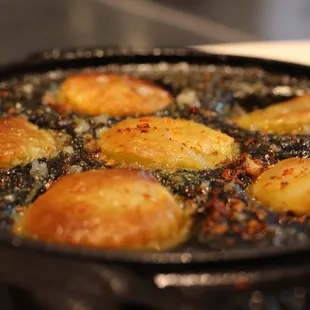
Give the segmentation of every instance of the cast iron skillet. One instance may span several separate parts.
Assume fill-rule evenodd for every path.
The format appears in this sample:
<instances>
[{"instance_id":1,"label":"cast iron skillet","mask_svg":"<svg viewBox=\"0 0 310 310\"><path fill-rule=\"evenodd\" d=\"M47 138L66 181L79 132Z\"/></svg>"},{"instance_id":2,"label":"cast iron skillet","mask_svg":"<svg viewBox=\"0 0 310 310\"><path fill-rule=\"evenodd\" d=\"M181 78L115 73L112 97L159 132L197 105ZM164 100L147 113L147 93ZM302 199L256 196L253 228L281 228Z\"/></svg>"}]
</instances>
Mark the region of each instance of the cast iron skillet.
<instances>
[{"instance_id":1,"label":"cast iron skillet","mask_svg":"<svg viewBox=\"0 0 310 310\"><path fill-rule=\"evenodd\" d=\"M72 289L74 297L81 296L85 299L93 298L93 309L102 304L103 297L97 297L102 293L103 285L97 278L104 279L104 287L126 302L149 305L151 303L154 309L172 309L174 303L176 309L184 307L177 294L161 295L154 287L154 280L157 287L174 286L192 286L237 285L240 281L253 282L276 280L283 276L290 278L294 276L306 275L310 270L307 266L307 260L310 253L310 242L304 242L296 245L274 246L259 248L238 248L227 251L175 250L164 252L145 252L104 250L46 244L41 242L21 239L3 231L0 235L0 276L4 282L35 292L39 291L36 296L47 294L46 300L60 298L62 288L68 297L68 285L77 286ZM257 67L272 73L287 75L301 79L310 79L310 68L305 66L275 61L243 57L204 54L188 49L173 50L173 49L145 51L111 48L88 48L63 51L57 50L34 54L24 61L0 69L0 80L31 73L41 73L49 70L103 66L110 63L126 64L155 63L161 62L174 63L183 62L200 65L209 64L242 67ZM192 277L188 283L180 278L157 278L160 271L162 276L173 271L177 274L188 272ZM93 283L94 287L98 284L100 294L94 290L90 293L85 283ZM295 268L286 266L286 274L279 270L283 261L288 265L291 260ZM152 285L144 284L143 277L152 279ZM252 270L256 263L262 269L258 272ZM137 275L138 266L142 271L143 278ZM66 288L59 284L63 275ZM69 309L66 305L61 308L58 304L56 309ZM47 274L51 283L45 284ZM50 301L49 309L53 309L53 301ZM224 270L229 276L223 278ZM208 274L209 278L200 276ZM132 292L139 288L140 292Z\"/></svg>"},{"instance_id":2,"label":"cast iron skillet","mask_svg":"<svg viewBox=\"0 0 310 310\"><path fill-rule=\"evenodd\" d=\"M292 76L298 79L310 77L310 68L305 66L298 65L274 61L242 57L217 55L209 55L191 50L187 49L179 50L165 50L155 49L152 51L140 51L136 50L108 48L102 49L78 49L66 51L60 51L56 49L49 52L45 52L32 55L27 60L5 68L1 69L1 78L4 79L14 76L18 76L29 73L39 73L57 69L77 68L103 66L110 63L124 64L157 63L164 61L168 63L174 63L183 62L200 65L209 64L219 65L223 64L233 67L257 67L271 73L278 73ZM207 262L223 260L230 260L248 258L254 258L310 249L310 243L304 243L297 245L293 245L274 247L264 247L256 250L252 248L239 249L239 248L226 251L205 251L194 248L194 250L186 252L175 250L161 253L128 251L100 250L53 245L48 245L32 241L19 239L9 234L1 234L1 242L18 244L20 248L29 247L39 249L50 252L56 252L66 255L73 255L115 260L137 262L163 262L167 263L192 262Z\"/></svg>"}]
</instances>

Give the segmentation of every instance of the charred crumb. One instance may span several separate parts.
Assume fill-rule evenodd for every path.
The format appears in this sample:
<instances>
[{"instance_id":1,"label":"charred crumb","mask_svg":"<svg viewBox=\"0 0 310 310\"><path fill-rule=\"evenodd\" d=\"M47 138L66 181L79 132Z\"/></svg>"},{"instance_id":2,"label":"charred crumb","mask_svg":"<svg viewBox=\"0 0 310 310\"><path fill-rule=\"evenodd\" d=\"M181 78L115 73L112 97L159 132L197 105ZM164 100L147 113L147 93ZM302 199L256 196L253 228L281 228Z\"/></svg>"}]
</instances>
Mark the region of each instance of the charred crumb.
<instances>
[{"instance_id":1,"label":"charred crumb","mask_svg":"<svg viewBox=\"0 0 310 310\"><path fill-rule=\"evenodd\" d=\"M309 157L310 143L308 137L265 135L261 133L247 131L236 126L228 119L235 113L243 113L252 109L261 108L299 94L310 92L310 81L280 75L267 73L257 68L234 68L227 66L175 64L162 64L121 65L111 64L97 70L104 72L118 72L131 73L140 78L150 79L171 93L175 100L168 108L153 114L157 116L188 119L221 131L234 138L240 145L240 157L223 167L210 171L191 171L181 170L169 173L160 171L154 172L157 179L180 199L185 206L193 209L195 222L191 239L183 247L193 249L214 250L253 246L258 247L275 246L307 242L309 225L307 218L294 216L293 214L277 214L254 201L248 193L248 189L262 169L288 157ZM25 76L0 83L0 117L22 116L42 128L50 129L69 135L70 139L56 159L34 161L28 165L0 172L0 229L10 229L15 214L22 214L24 208L45 191L60 177L67 174L94 169L106 169L114 166L99 162L94 143L102 132L126 117L108 117L104 115L93 117L71 113L61 115L48 104L49 96L53 96L59 87L59 83L76 70L65 70Z\"/></svg>"}]
</instances>

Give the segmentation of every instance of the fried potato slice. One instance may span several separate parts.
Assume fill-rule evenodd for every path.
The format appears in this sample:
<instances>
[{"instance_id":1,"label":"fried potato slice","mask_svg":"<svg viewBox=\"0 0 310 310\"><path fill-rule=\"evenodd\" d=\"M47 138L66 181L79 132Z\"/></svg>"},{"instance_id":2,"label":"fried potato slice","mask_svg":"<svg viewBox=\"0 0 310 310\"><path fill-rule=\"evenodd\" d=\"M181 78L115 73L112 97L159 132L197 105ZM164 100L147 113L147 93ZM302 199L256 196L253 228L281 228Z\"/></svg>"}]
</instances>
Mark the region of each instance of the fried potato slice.
<instances>
[{"instance_id":1,"label":"fried potato slice","mask_svg":"<svg viewBox=\"0 0 310 310\"><path fill-rule=\"evenodd\" d=\"M310 180L310 158L290 158L281 161L261 174L253 186L253 195L264 205L273 209L278 212L285 212L290 211L298 215L310 215L310 190L309 186Z\"/></svg>"},{"instance_id":2,"label":"fried potato slice","mask_svg":"<svg viewBox=\"0 0 310 310\"><path fill-rule=\"evenodd\" d=\"M236 124L243 128L262 131L267 133L290 134L310 134L310 93L296 98L272 105L264 109L257 110L234 119Z\"/></svg>"},{"instance_id":3,"label":"fried potato slice","mask_svg":"<svg viewBox=\"0 0 310 310\"><path fill-rule=\"evenodd\" d=\"M178 119L151 117L146 117L135 119L127 119L122 121L103 133L100 137L99 144L105 161L113 161L123 166L132 167L143 167L149 169L162 169L166 170L185 169L198 170L211 169L215 168L219 165L232 160L237 153L237 146L232 138L227 135L197 123L190 121Z\"/></svg>"},{"instance_id":4,"label":"fried potato slice","mask_svg":"<svg viewBox=\"0 0 310 310\"><path fill-rule=\"evenodd\" d=\"M26 234L38 239L51 242L102 248L158 249L169 247L177 244L186 238L190 225L190 218L189 213L185 212L166 188L161 185L150 173L142 170L136 170L119 168L86 172L64 176L53 184L47 192L43 194L29 207L21 221L17 223L13 230L19 234Z\"/></svg>"},{"instance_id":5,"label":"fried potato slice","mask_svg":"<svg viewBox=\"0 0 310 310\"><path fill-rule=\"evenodd\" d=\"M6 118L0 119L0 169L7 169L19 165L25 165L35 159L46 158L52 158L58 154L57 148L57 144L52 134L46 130L40 129L35 125L22 118L16 117Z\"/></svg>"},{"instance_id":6,"label":"fried potato slice","mask_svg":"<svg viewBox=\"0 0 310 310\"><path fill-rule=\"evenodd\" d=\"M162 109L171 104L173 100L169 93L165 90L151 82L124 75L120 75L111 73L78 73L69 77L62 83L59 91L55 99L52 104L55 109L61 112L65 112L72 111L79 114L95 115L106 114L110 116L123 116L141 114L149 114Z\"/></svg>"}]
</instances>

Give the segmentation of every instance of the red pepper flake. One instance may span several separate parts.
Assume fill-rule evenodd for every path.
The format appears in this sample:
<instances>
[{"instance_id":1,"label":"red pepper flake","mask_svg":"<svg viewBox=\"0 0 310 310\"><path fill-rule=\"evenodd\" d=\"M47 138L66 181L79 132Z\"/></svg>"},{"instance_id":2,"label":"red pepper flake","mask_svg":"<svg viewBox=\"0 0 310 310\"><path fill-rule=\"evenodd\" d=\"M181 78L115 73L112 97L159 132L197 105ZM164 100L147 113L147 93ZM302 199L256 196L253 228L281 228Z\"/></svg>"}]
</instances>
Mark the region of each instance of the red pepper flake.
<instances>
[{"instance_id":1,"label":"red pepper flake","mask_svg":"<svg viewBox=\"0 0 310 310\"><path fill-rule=\"evenodd\" d=\"M229 179L231 176L231 170L229 169L225 169L222 174L222 177L225 179Z\"/></svg>"},{"instance_id":2,"label":"red pepper flake","mask_svg":"<svg viewBox=\"0 0 310 310\"><path fill-rule=\"evenodd\" d=\"M150 125L148 123L144 123L143 124L139 124L138 123L137 128L150 128Z\"/></svg>"},{"instance_id":3,"label":"red pepper flake","mask_svg":"<svg viewBox=\"0 0 310 310\"><path fill-rule=\"evenodd\" d=\"M268 187L273 183L269 181L270 182L266 182L264 185L264 187Z\"/></svg>"},{"instance_id":4,"label":"red pepper flake","mask_svg":"<svg viewBox=\"0 0 310 310\"><path fill-rule=\"evenodd\" d=\"M248 154L249 153L242 153L240 157L241 162L242 161L247 160L245 159L252 155Z\"/></svg>"},{"instance_id":5,"label":"red pepper flake","mask_svg":"<svg viewBox=\"0 0 310 310\"><path fill-rule=\"evenodd\" d=\"M150 118L143 118L143 117L139 119L139 122L146 122L150 121Z\"/></svg>"},{"instance_id":6,"label":"red pepper flake","mask_svg":"<svg viewBox=\"0 0 310 310\"><path fill-rule=\"evenodd\" d=\"M282 175L283 176L284 176L288 175L293 174L294 170L294 168L287 168L289 169L285 169Z\"/></svg>"},{"instance_id":7,"label":"red pepper flake","mask_svg":"<svg viewBox=\"0 0 310 310\"><path fill-rule=\"evenodd\" d=\"M281 189L286 187L289 183L285 181L283 181L280 183L280 187Z\"/></svg>"},{"instance_id":8,"label":"red pepper flake","mask_svg":"<svg viewBox=\"0 0 310 310\"><path fill-rule=\"evenodd\" d=\"M151 195L150 194L146 194L146 193L142 195L145 199L150 199L151 197Z\"/></svg>"}]
</instances>

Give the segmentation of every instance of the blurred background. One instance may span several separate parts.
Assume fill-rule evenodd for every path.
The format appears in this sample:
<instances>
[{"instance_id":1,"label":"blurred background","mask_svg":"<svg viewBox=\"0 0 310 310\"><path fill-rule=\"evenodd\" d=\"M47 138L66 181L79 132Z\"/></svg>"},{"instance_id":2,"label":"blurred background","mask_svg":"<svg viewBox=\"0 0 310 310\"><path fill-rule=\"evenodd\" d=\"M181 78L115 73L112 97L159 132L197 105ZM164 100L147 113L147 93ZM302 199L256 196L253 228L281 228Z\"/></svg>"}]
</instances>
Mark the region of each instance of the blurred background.
<instances>
[{"instance_id":1,"label":"blurred background","mask_svg":"<svg viewBox=\"0 0 310 310\"><path fill-rule=\"evenodd\" d=\"M32 52L57 47L91 46L100 45L114 45L138 47L180 47L188 45L209 44L264 40L277 40L310 39L310 0L305 0L0 0L0 37L1 41L0 56L0 64L19 59Z\"/></svg>"}]
</instances>

